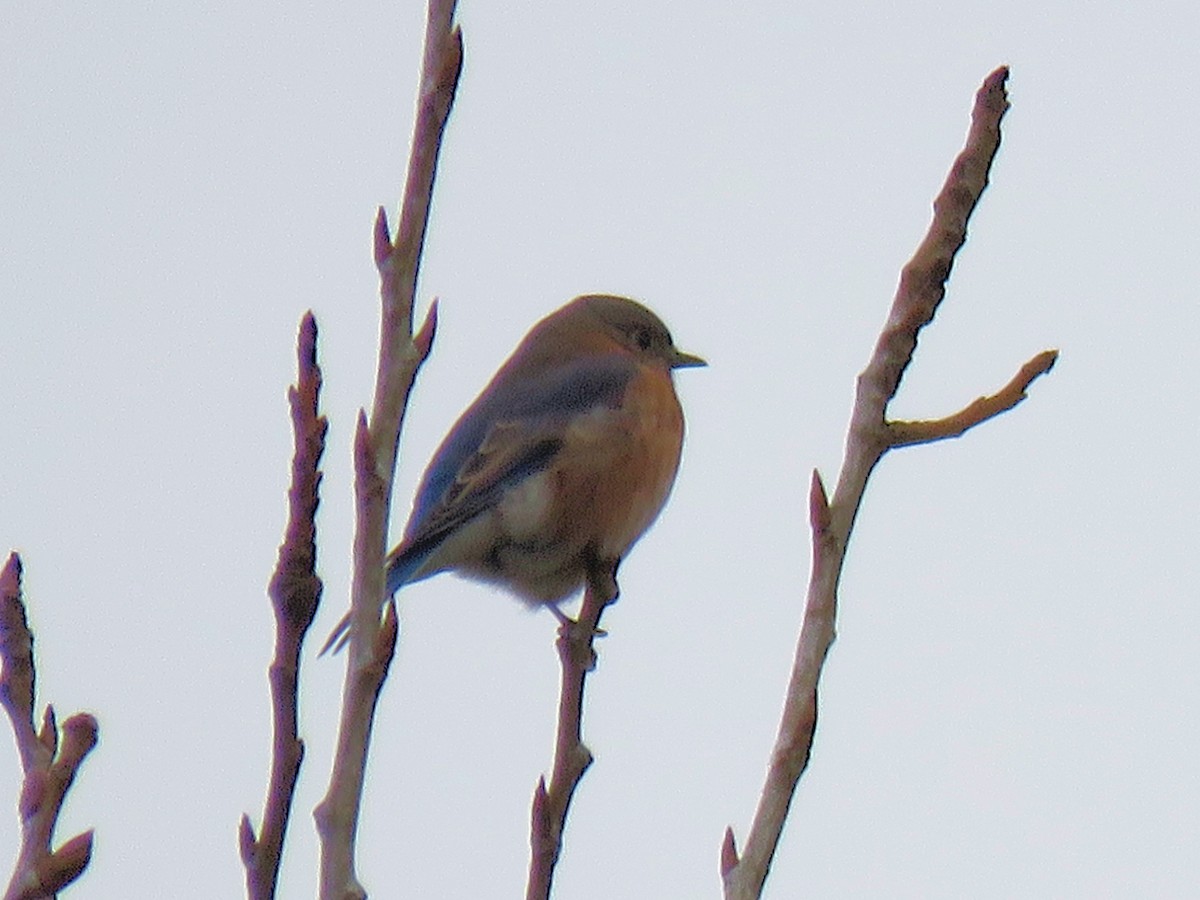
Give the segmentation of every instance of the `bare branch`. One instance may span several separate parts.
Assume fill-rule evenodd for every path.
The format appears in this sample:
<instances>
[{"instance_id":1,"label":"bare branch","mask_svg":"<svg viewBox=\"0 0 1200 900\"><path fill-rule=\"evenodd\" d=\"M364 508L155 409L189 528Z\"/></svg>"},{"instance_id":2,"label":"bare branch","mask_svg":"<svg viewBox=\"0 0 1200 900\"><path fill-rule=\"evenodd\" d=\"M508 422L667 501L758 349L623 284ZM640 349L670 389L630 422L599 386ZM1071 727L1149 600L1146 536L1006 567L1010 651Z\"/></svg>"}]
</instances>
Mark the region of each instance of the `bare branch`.
<instances>
[{"instance_id":1,"label":"bare branch","mask_svg":"<svg viewBox=\"0 0 1200 900\"><path fill-rule=\"evenodd\" d=\"M934 420L907 421L897 420L889 421L890 447L898 447L958 437L970 429L1013 408L1025 399L1028 387L1034 380L1052 369L1058 357L1057 350L1047 350L1039 354L1025 364L1008 384L995 394L978 398L962 410L950 416Z\"/></svg>"},{"instance_id":2,"label":"bare branch","mask_svg":"<svg viewBox=\"0 0 1200 900\"><path fill-rule=\"evenodd\" d=\"M720 857L726 900L749 900L760 897L798 781L808 763L817 719L817 690L822 666L835 636L837 588L852 527L871 471L890 447L913 442L910 437L923 433L928 441L961 425L970 427L1016 404L1030 382L1054 363L1052 350L1034 359L997 398L986 398L951 420L934 423L887 423L886 412L914 352L920 330L931 321L942 299L956 253L965 242L968 220L988 182L989 169L1000 144L1000 123L1009 106L1005 90L1008 70L1003 67L990 74L977 94L966 143L934 204L933 221L911 261L904 268L890 314L866 369L859 377L843 463L832 502L827 504L823 483L814 471L809 500L814 557L803 621L779 730L759 804L740 859L731 830L726 832Z\"/></svg>"},{"instance_id":3,"label":"bare branch","mask_svg":"<svg viewBox=\"0 0 1200 900\"><path fill-rule=\"evenodd\" d=\"M325 900L366 897L366 893L354 874L354 847L372 725L379 694L389 669L395 644L396 622L393 604L389 606L384 626L370 633L371 643L351 644L343 690L342 714L328 792L314 812L321 841L321 897ZM364 415L360 413L355 439L355 467L359 522L354 547L355 562L373 554L364 544L384 528L387 504L383 495L386 488L376 474L369 430ZM383 557L376 549L374 555L378 557L378 593L382 595ZM356 572L354 581L371 581L370 573Z\"/></svg>"},{"instance_id":4,"label":"bare branch","mask_svg":"<svg viewBox=\"0 0 1200 900\"><path fill-rule=\"evenodd\" d=\"M256 838L248 817L243 816L239 826L239 844L246 875L248 896L254 900L267 900L275 895L282 849L304 751L298 732L298 693L300 649L318 608L323 585L316 573L316 534L315 517L319 503L320 459L324 450L328 421L318 413L321 374L316 355L317 325L311 311L302 319L298 340L298 379L288 395L293 424L294 450L289 501L289 521L269 589L276 620L275 656L269 670L273 715L272 765L261 834Z\"/></svg>"},{"instance_id":5,"label":"bare branch","mask_svg":"<svg viewBox=\"0 0 1200 900\"><path fill-rule=\"evenodd\" d=\"M23 769L27 773L41 762L45 754L53 754L55 750L43 746L34 730L33 713L36 674L34 669L32 651L33 638L27 624L25 608L21 598L21 584L22 566L19 555L11 553L0 576L0 654L3 660L3 668L0 672L0 699L12 724Z\"/></svg>"},{"instance_id":6,"label":"bare branch","mask_svg":"<svg viewBox=\"0 0 1200 900\"><path fill-rule=\"evenodd\" d=\"M415 294L442 137L453 103L463 59L462 32L453 24L455 0L430 0L414 133L396 239L391 241L385 212L380 208L375 225L375 258L381 281L381 320L379 361L371 420L361 415L355 442L356 527L351 605L350 641L337 745L328 791L314 813L321 839L320 897L328 900L366 896L355 872L354 850L365 768L376 704L394 652L398 626L394 605L388 605L381 629L379 616L384 596L384 559L398 441L409 396L418 371L430 351L436 327L436 304L415 337L412 329Z\"/></svg>"},{"instance_id":7,"label":"bare branch","mask_svg":"<svg viewBox=\"0 0 1200 900\"><path fill-rule=\"evenodd\" d=\"M587 674L595 668L596 660L593 640L600 635L599 622L605 608L616 599L615 564L599 566L589 580L577 621L564 619L560 627L557 648L562 669L554 761L549 785L541 777L536 787L531 810L531 857L526 900L548 900L556 865L561 852L566 818L576 789L594 758L582 740L582 715Z\"/></svg>"},{"instance_id":8,"label":"bare branch","mask_svg":"<svg viewBox=\"0 0 1200 900\"><path fill-rule=\"evenodd\" d=\"M739 862L736 840L731 827L727 827L723 837L720 858L720 873L723 880L730 875Z\"/></svg>"},{"instance_id":9,"label":"bare branch","mask_svg":"<svg viewBox=\"0 0 1200 900\"><path fill-rule=\"evenodd\" d=\"M85 713L73 715L63 725L61 741L53 710L47 706L40 730L35 732L33 721L35 677L32 636L21 596L21 561L13 552L0 573L0 700L12 724L24 774L19 806L22 829L21 847L3 900L29 900L51 897L74 881L89 864L94 835L91 829L73 837L52 852L50 846L65 797L82 763L98 741L98 726L94 717Z\"/></svg>"},{"instance_id":10,"label":"bare branch","mask_svg":"<svg viewBox=\"0 0 1200 900\"><path fill-rule=\"evenodd\" d=\"M382 316L379 366L370 424L380 473L392 473L401 425L414 378L430 347L413 340L413 312L420 259L423 248L442 137L453 103L463 61L462 31L453 22L456 0L430 0L418 107L404 193L395 242L388 241L386 215L381 207L376 223L375 258L381 278Z\"/></svg>"}]
</instances>

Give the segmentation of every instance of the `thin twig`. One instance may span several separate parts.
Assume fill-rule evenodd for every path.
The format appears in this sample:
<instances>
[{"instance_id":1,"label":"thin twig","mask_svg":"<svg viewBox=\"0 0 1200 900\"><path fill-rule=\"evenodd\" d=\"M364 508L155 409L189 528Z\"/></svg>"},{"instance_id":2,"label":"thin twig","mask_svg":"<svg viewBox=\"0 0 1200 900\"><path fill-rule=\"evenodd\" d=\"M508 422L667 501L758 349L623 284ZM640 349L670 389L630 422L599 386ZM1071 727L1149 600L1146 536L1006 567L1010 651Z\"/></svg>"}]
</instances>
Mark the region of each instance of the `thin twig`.
<instances>
[{"instance_id":1,"label":"thin twig","mask_svg":"<svg viewBox=\"0 0 1200 900\"><path fill-rule=\"evenodd\" d=\"M616 598L615 566L604 565L597 568L587 587L578 617L575 621L566 620L560 628L557 646L562 671L554 759L549 786L543 776L536 785L531 812L531 857L526 900L548 900L555 870L561 852L566 818L576 789L593 760L593 756L582 740L582 718L587 674L596 667L594 639L601 634L599 623L603 612Z\"/></svg>"},{"instance_id":2,"label":"thin twig","mask_svg":"<svg viewBox=\"0 0 1200 900\"><path fill-rule=\"evenodd\" d=\"M355 436L355 482L357 515L352 586L350 641L338 736L328 792L314 812L321 841L320 896L325 900L366 897L355 871L354 848L367 758L376 703L390 665L398 628L394 605L388 605L381 627L379 616L384 594L384 561L391 496L399 436L409 395L419 369L431 350L436 324L435 304L418 333L413 333L413 313L419 270L442 137L454 99L463 60L462 32L453 24L455 0L430 0L414 133L396 239L391 239L385 212L380 208L375 225L375 259L381 281L381 321L379 363L370 421L361 414Z\"/></svg>"},{"instance_id":3,"label":"thin twig","mask_svg":"<svg viewBox=\"0 0 1200 900\"><path fill-rule=\"evenodd\" d=\"M246 873L247 893L251 900L268 900L275 896L280 862L297 781L305 750L298 733L298 694L300 650L304 638L315 617L323 587L316 573L316 516L321 478L319 463L325 447L327 420L318 413L321 374L316 355L317 326L311 310L303 317L298 338L298 379L289 392L294 438L291 485L289 489L289 519L269 589L276 622L275 656L269 671L273 716L273 743L271 771L261 830L257 838L248 817L243 814L239 829L239 844Z\"/></svg>"},{"instance_id":4,"label":"thin twig","mask_svg":"<svg viewBox=\"0 0 1200 900\"><path fill-rule=\"evenodd\" d=\"M889 422L889 446L893 448L959 437L972 428L1013 408L1026 398L1029 385L1037 378L1051 370L1058 358L1057 350L1046 350L1034 357L1023 366L1008 384L995 394L978 398L966 407L953 415L934 420L907 421L897 420Z\"/></svg>"},{"instance_id":5,"label":"thin twig","mask_svg":"<svg viewBox=\"0 0 1200 900\"><path fill-rule=\"evenodd\" d=\"M935 202L933 221L912 260L905 266L891 311L868 365L859 378L842 467L832 502L828 504L821 480L814 471L809 503L813 538L813 565L802 626L779 731L760 800L744 850L739 856L731 828L726 830L719 855L726 900L752 900L761 894L799 778L808 764L817 718L817 689L822 666L835 636L837 588L849 539L870 473L886 451L894 446L951 435L955 427L968 428L996 415L1018 402L1029 382L1053 365L1053 350L1039 356L992 402L970 408L954 420L931 423L887 423L886 412L915 350L919 331L934 318L957 252L965 241L968 220L987 184L989 169L1000 144L1000 123L1009 106L1005 90L1008 68L1001 68L990 74L977 94L967 141Z\"/></svg>"},{"instance_id":6,"label":"thin twig","mask_svg":"<svg viewBox=\"0 0 1200 900\"><path fill-rule=\"evenodd\" d=\"M76 835L52 852L50 846L65 797L81 764L98 742L98 723L92 715L79 712L63 723L61 738L52 707L47 705L40 729L35 730L33 719L36 677L33 656L33 636L27 624L26 612L21 596L21 561L13 552L0 572L0 700L11 722L24 774L19 806L22 830L21 847L3 900L30 900L52 897L80 876L90 861L93 842L92 829Z\"/></svg>"}]
</instances>

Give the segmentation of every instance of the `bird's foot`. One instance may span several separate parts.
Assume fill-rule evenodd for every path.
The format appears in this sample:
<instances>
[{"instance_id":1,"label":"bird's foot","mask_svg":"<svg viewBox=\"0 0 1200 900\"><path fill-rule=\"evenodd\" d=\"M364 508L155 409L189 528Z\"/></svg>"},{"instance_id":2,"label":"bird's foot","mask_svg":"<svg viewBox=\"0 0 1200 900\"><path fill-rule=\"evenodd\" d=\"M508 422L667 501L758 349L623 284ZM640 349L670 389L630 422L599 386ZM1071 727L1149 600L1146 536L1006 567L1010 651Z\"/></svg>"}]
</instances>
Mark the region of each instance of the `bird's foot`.
<instances>
[{"instance_id":1,"label":"bird's foot","mask_svg":"<svg viewBox=\"0 0 1200 900\"><path fill-rule=\"evenodd\" d=\"M548 604L548 608L558 621L560 634L574 638L583 637L590 633L591 638L607 637L608 632L602 628L596 627L588 632L577 620L573 619L561 610L557 604Z\"/></svg>"}]
</instances>

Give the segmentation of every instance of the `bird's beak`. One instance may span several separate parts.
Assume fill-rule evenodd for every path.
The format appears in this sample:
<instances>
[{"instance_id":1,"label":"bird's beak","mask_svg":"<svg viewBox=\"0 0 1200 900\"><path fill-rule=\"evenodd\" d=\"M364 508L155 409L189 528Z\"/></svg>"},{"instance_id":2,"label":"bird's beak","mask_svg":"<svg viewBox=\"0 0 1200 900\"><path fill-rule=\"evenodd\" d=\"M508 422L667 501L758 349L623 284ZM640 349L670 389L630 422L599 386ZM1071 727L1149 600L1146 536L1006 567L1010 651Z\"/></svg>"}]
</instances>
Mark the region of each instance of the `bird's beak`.
<instances>
[{"instance_id":1,"label":"bird's beak","mask_svg":"<svg viewBox=\"0 0 1200 900\"><path fill-rule=\"evenodd\" d=\"M707 361L698 356L675 349L671 362L671 368L703 367L707 365Z\"/></svg>"}]
</instances>

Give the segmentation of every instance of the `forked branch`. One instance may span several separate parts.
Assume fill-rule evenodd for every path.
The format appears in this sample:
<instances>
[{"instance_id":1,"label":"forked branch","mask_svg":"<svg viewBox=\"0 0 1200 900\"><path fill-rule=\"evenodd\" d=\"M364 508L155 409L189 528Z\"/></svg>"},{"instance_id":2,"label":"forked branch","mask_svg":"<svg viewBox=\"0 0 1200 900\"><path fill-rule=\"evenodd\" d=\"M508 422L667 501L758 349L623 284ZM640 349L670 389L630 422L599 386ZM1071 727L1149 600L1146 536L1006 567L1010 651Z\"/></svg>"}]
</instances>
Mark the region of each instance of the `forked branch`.
<instances>
[{"instance_id":1,"label":"forked branch","mask_svg":"<svg viewBox=\"0 0 1200 900\"><path fill-rule=\"evenodd\" d=\"M809 761L817 717L817 688L824 661L835 636L837 589L849 538L870 473L888 449L955 436L1017 405L1031 381L1050 369L1058 354L1049 350L1030 360L1013 381L995 396L982 398L953 417L927 422L887 422L886 413L915 350L919 332L933 317L943 297L954 259L966 238L968 221L988 182L989 169L1000 144L1000 123L1008 107L1006 91L1007 67L990 74L977 94L967 141L935 202L933 221L912 260L905 266L891 311L868 365L859 378L842 467L832 502L828 502L820 476L814 472L810 494L810 521L813 537L813 560L804 617L778 734L759 803L743 852L739 854L731 828L726 830L719 858L726 900L749 900L760 897L798 781Z\"/></svg>"},{"instance_id":2,"label":"forked branch","mask_svg":"<svg viewBox=\"0 0 1200 900\"><path fill-rule=\"evenodd\" d=\"M98 742L98 727L95 717L80 712L63 723L61 736L52 706L47 706L38 729L33 720L36 675L33 656L33 636L29 628L21 592L21 561L13 552L0 572L0 701L10 719L24 774L19 806L21 825L21 847L3 900L29 900L52 897L77 879L89 863L94 835L90 829L68 840L55 850L50 849L54 831L68 791L82 762Z\"/></svg>"}]
</instances>

